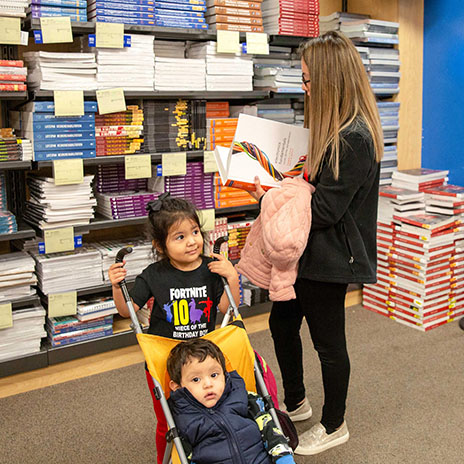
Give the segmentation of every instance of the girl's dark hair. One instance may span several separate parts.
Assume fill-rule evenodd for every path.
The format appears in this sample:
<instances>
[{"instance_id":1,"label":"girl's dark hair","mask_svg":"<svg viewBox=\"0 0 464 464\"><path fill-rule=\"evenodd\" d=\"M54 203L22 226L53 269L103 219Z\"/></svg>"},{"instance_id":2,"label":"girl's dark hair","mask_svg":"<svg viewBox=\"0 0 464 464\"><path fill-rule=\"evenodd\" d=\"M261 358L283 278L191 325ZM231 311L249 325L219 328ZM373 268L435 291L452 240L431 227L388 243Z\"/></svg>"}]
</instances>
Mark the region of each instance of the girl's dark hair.
<instances>
[{"instance_id":1,"label":"girl's dark hair","mask_svg":"<svg viewBox=\"0 0 464 464\"><path fill-rule=\"evenodd\" d=\"M158 200L148 203L147 207L148 211L148 233L150 238L154 243L157 252L163 259L167 257L166 241L171 227L175 224L185 219L189 219L200 226L200 232L204 238L198 213L194 205L190 202L184 199L171 197L169 194L162 194Z\"/></svg>"},{"instance_id":2,"label":"girl's dark hair","mask_svg":"<svg viewBox=\"0 0 464 464\"><path fill-rule=\"evenodd\" d=\"M221 366L225 375L226 371L226 364L224 356L222 352L218 346L209 340L201 338L198 338L178 343L171 351L167 360L167 370L172 381L179 385L181 385L182 376L181 375L182 367L193 359L197 359L199 362L203 362L208 356L216 360Z\"/></svg>"}]
</instances>

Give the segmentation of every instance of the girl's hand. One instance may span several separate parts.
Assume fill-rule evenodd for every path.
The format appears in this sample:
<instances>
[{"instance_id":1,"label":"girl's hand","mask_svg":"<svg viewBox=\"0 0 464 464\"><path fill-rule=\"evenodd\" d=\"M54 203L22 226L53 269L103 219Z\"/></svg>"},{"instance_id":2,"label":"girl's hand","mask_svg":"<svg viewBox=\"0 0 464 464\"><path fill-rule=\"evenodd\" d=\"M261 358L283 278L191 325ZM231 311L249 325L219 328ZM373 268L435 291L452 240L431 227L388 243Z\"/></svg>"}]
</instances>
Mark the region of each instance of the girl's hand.
<instances>
[{"instance_id":1,"label":"girl's hand","mask_svg":"<svg viewBox=\"0 0 464 464\"><path fill-rule=\"evenodd\" d=\"M121 281L125 279L127 272L125 268L123 267L125 263L125 261L121 262L123 263L115 263L111 265L108 271L108 275L110 280L113 287L118 287L119 289L119 285L118 285Z\"/></svg>"},{"instance_id":2,"label":"girl's hand","mask_svg":"<svg viewBox=\"0 0 464 464\"><path fill-rule=\"evenodd\" d=\"M256 200L259 201L261 197L265 194L265 192L260 183L260 180L258 176L256 176L254 180L255 186L255 191L251 192L247 192Z\"/></svg>"},{"instance_id":3,"label":"girl's hand","mask_svg":"<svg viewBox=\"0 0 464 464\"><path fill-rule=\"evenodd\" d=\"M226 257L221 254L212 253L212 257L216 258L218 261L213 261L208 264L208 267L210 271L218 274L227 279L229 283L238 278L238 274L233 265Z\"/></svg>"}]
</instances>

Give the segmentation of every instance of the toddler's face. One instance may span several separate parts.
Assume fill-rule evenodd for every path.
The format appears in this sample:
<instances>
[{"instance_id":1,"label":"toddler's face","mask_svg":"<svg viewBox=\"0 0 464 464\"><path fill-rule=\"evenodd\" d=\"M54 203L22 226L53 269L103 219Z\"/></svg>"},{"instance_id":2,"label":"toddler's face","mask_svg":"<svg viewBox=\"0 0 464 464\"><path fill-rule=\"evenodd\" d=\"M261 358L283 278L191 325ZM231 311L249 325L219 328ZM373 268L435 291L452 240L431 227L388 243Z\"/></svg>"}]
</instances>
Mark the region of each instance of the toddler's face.
<instances>
[{"instance_id":1,"label":"toddler's face","mask_svg":"<svg viewBox=\"0 0 464 464\"><path fill-rule=\"evenodd\" d=\"M213 407L221 397L225 386L225 376L221 366L214 358L208 356L203 362L199 362L197 359L193 359L182 367L182 375L181 386L187 388L194 398L206 407L209 408Z\"/></svg>"}]
</instances>

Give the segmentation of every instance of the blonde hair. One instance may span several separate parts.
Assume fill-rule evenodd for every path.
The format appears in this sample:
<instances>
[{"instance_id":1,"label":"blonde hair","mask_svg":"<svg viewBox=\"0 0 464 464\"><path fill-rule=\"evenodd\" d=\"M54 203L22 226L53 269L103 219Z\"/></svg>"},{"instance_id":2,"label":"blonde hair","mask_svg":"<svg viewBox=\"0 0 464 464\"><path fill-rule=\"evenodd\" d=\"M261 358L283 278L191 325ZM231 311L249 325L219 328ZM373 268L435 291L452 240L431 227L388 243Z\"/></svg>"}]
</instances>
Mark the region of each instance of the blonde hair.
<instances>
[{"instance_id":1,"label":"blonde hair","mask_svg":"<svg viewBox=\"0 0 464 464\"><path fill-rule=\"evenodd\" d=\"M342 34L332 31L312 40L307 41L300 46L300 53L309 71L310 85L310 96L305 95L305 127L309 127L310 132L309 141L309 154L306 167L310 173L310 179L314 180L321 168L326 152L328 151L327 162L333 173L335 179L338 179L339 171L340 145L343 141L339 133L354 122L360 122L358 129L365 127L372 137L377 163L383 157L383 134L375 98L370 86L367 75L358 52L352 42Z\"/></svg>"}]
</instances>

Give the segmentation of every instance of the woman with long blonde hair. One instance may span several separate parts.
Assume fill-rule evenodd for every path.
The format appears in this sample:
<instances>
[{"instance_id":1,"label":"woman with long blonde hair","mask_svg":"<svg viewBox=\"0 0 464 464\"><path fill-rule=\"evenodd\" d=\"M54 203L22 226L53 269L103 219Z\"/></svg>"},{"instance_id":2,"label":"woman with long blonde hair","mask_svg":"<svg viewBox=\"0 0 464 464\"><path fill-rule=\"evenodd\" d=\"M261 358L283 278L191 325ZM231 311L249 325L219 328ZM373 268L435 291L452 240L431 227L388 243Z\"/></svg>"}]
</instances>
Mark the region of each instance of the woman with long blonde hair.
<instances>
[{"instance_id":1,"label":"woman with long blonde hair","mask_svg":"<svg viewBox=\"0 0 464 464\"><path fill-rule=\"evenodd\" d=\"M350 363L346 344L344 303L348 283L372 283L376 281L376 228L380 163L383 153L383 136L376 104L359 54L350 40L338 32L330 32L301 45L302 87L305 92L305 124L310 133L306 173L307 180L316 187L311 201L312 223L307 245L299 263L298 277L295 284L296 300L273 303L269 322L283 381L287 411L294 422L309 419L313 413L305 392L300 328L304 317L308 324L313 344L320 358L324 391L324 402L321 421L301 435L296 454L312 455L346 442L349 437L345 416L346 401L350 374ZM257 178L254 198L260 198L264 193Z\"/></svg>"}]
</instances>

